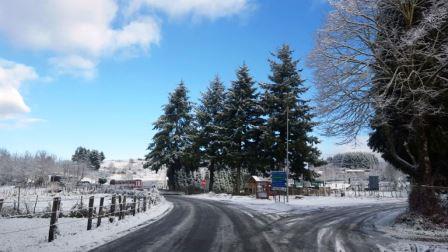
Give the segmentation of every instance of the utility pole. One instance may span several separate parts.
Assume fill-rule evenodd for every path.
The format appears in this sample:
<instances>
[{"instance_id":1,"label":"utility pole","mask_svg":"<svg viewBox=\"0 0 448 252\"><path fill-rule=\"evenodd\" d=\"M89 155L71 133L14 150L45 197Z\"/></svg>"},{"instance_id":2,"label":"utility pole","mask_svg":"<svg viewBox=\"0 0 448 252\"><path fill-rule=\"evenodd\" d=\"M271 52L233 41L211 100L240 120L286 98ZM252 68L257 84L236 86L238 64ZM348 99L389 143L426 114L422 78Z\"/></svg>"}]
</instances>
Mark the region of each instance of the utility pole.
<instances>
[{"instance_id":1,"label":"utility pole","mask_svg":"<svg viewBox=\"0 0 448 252\"><path fill-rule=\"evenodd\" d=\"M287 104L286 113L286 157L285 164L286 182L286 201L289 202L289 104ZM290 100L286 101L289 102L289 101Z\"/></svg>"}]
</instances>

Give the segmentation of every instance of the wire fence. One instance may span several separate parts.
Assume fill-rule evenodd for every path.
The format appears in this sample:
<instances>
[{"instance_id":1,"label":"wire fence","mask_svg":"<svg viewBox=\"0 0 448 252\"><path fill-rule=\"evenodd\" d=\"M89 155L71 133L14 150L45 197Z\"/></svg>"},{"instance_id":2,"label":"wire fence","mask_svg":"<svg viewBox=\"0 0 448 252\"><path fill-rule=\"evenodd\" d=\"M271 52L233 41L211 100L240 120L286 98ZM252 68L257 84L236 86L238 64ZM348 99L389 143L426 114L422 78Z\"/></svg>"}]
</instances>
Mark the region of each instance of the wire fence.
<instances>
[{"instance_id":1,"label":"wire fence","mask_svg":"<svg viewBox=\"0 0 448 252\"><path fill-rule=\"evenodd\" d=\"M87 230L91 230L94 224L99 227L103 218L107 218L110 223L122 220L128 215L135 215L139 213L148 211L151 207L160 204L161 197L156 189L149 192L134 191L132 194L129 190L124 194L95 195L89 195L89 197L80 196L74 198L64 199L60 196L56 196L49 200L36 200L32 202L27 202L22 199L21 204L31 203L36 204L37 202L48 203L49 206L40 211L28 212L22 213L19 208L14 209L20 201L11 200L5 201L0 197L0 222L12 219L21 218L36 218L49 219L49 222L24 228L19 226L15 229L4 231L0 231L0 235L5 235L15 233L44 229L49 229L48 240L50 242L54 240L59 226L81 222L87 222ZM61 209L63 205L69 207L65 209Z\"/></svg>"},{"instance_id":2,"label":"wire fence","mask_svg":"<svg viewBox=\"0 0 448 252\"><path fill-rule=\"evenodd\" d=\"M95 191L89 190L85 190L85 187L81 187L77 189L71 189L70 192L63 190L57 193L50 193L51 189L47 188L19 187L9 187L0 187L0 217L7 217L15 214L19 217L32 217L37 214L40 216L43 214L47 214L50 210L53 197L57 196L61 198L64 209L71 208L75 205L79 205L83 206L90 195L102 195L106 200L110 199L112 194L124 194L129 195L142 194L143 192L127 188L118 188L114 186L106 186L96 187Z\"/></svg>"},{"instance_id":3,"label":"wire fence","mask_svg":"<svg viewBox=\"0 0 448 252\"><path fill-rule=\"evenodd\" d=\"M319 188L306 187L298 188L290 188L290 194L293 195L316 196L323 196L346 197L356 197L354 198L363 197L386 198L407 198L411 192L413 188L420 188L433 190L436 194L448 194L448 187L442 186L421 185L415 184L405 184L407 185L393 186L381 186L374 190L370 190L362 185L341 186L340 188L332 188L328 187L324 188L323 187Z\"/></svg>"}]
</instances>

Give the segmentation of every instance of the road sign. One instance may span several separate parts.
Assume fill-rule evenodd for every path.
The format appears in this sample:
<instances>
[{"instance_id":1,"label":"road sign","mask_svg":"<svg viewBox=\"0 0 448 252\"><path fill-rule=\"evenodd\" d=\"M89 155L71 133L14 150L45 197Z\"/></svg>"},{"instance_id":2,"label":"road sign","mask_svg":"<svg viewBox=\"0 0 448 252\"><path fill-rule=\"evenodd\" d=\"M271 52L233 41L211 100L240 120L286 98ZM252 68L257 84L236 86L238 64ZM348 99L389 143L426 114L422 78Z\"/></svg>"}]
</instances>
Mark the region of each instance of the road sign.
<instances>
[{"instance_id":1,"label":"road sign","mask_svg":"<svg viewBox=\"0 0 448 252\"><path fill-rule=\"evenodd\" d=\"M369 182L368 186L369 190L373 190L378 191L379 189L379 176L369 176Z\"/></svg>"},{"instance_id":2,"label":"road sign","mask_svg":"<svg viewBox=\"0 0 448 252\"><path fill-rule=\"evenodd\" d=\"M271 182L272 190L275 190L286 191L287 186L286 185L286 172L282 171L272 171L271 174Z\"/></svg>"}]
</instances>

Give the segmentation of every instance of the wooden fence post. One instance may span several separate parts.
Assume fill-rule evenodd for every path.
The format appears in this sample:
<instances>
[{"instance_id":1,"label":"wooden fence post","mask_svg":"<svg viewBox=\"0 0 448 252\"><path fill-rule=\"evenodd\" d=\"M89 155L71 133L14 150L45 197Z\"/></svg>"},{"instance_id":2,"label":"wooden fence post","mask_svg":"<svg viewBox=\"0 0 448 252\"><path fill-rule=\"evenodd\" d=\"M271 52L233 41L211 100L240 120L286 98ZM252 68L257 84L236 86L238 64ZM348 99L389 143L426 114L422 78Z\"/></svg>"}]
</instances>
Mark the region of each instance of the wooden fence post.
<instances>
[{"instance_id":1,"label":"wooden fence post","mask_svg":"<svg viewBox=\"0 0 448 252\"><path fill-rule=\"evenodd\" d=\"M122 204L122 196L120 195L118 196L119 204L119 210L118 217L120 221L122 218L123 205Z\"/></svg>"},{"instance_id":2,"label":"wooden fence post","mask_svg":"<svg viewBox=\"0 0 448 252\"><path fill-rule=\"evenodd\" d=\"M112 195L111 203L110 214L109 219L110 223L112 223L115 215L115 211L116 197L115 195Z\"/></svg>"},{"instance_id":3,"label":"wooden fence post","mask_svg":"<svg viewBox=\"0 0 448 252\"><path fill-rule=\"evenodd\" d=\"M127 214L127 206L126 201L126 197L124 194L123 199L123 207L124 211L122 211L122 219L124 219L126 214Z\"/></svg>"},{"instance_id":4,"label":"wooden fence post","mask_svg":"<svg viewBox=\"0 0 448 252\"><path fill-rule=\"evenodd\" d=\"M36 199L33 210L33 214L35 214L36 207L38 200L38 195L36 195Z\"/></svg>"},{"instance_id":5,"label":"wooden fence post","mask_svg":"<svg viewBox=\"0 0 448 252\"><path fill-rule=\"evenodd\" d=\"M21 192L21 188L19 185L18 190L18 202L17 206L18 204L17 208L17 212L20 213L20 200Z\"/></svg>"},{"instance_id":6,"label":"wooden fence post","mask_svg":"<svg viewBox=\"0 0 448 252\"><path fill-rule=\"evenodd\" d=\"M103 213L103 207L104 201L104 197L101 197L100 200L100 204L98 214L97 226L98 228L101 224L101 220Z\"/></svg>"},{"instance_id":7,"label":"wooden fence post","mask_svg":"<svg viewBox=\"0 0 448 252\"><path fill-rule=\"evenodd\" d=\"M146 212L147 208L147 198L146 194L143 198L143 212Z\"/></svg>"},{"instance_id":8,"label":"wooden fence post","mask_svg":"<svg viewBox=\"0 0 448 252\"><path fill-rule=\"evenodd\" d=\"M136 208L137 204L136 206L137 197L134 195L133 200L133 202L132 213L134 217L136 213Z\"/></svg>"},{"instance_id":9,"label":"wooden fence post","mask_svg":"<svg viewBox=\"0 0 448 252\"><path fill-rule=\"evenodd\" d=\"M137 208L137 212L140 213L141 211L141 197L138 197Z\"/></svg>"},{"instance_id":10,"label":"wooden fence post","mask_svg":"<svg viewBox=\"0 0 448 252\"><path fill-rule=\"evenodd\" d=\"M60 203L60 198L58 197L54 197L56 198L53 198L52 210L51 214L50 225L49 231L48 242L52 242L55 238L55 231L57 228L57 224L56 226L58 215L58 211Z\"/></svg>"},{"instance_id":11,"label":"wooden fence post","mask_svg":"<svg viewBox=\"0 0 448 252\"><path fill-rule=\"evenodd\" d=\"M2 210L4 199L0 199L0 215Z\"/></svg>"},{"instance_id":12,"label":"wooden fence post","mask_svg":"<svg viewBox=\"0 0 448 252\"><path fill-rule=\"evenodd\" d=\"M94 205L94 196L90 196L89 201L88 218L87 226L87 230L91 230L92 226L93 207Z\"/></svg>"}]
</instances>

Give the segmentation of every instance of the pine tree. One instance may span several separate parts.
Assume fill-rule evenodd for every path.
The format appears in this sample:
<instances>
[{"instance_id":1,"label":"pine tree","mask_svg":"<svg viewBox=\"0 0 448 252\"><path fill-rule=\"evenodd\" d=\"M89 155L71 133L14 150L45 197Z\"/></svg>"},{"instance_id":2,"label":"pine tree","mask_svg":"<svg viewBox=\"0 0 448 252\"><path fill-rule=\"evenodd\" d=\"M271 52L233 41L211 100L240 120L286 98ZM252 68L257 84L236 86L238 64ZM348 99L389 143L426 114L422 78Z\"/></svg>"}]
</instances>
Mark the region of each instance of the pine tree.
<instances>
[{"instance_id":1,"label":"pine tree","mask_svg":"<svg viewBox=\"0 0 448 252\"><path fill-rule=\"evenodd\" d=\"M105 159L105 156L103 152L101 150L100 155L100 160L102 163Z\"/></svg>"},{"instance_id":2,"label":"pine tree","mask_svg":"<svg viewBox=\"0 0 448 252\"><path fill-rule=\"evenodd\" d=\"M90 167L91 167L97 170L99 169L102 161L101 158L101 154L96 150L91 150L93 151L89 151L88 157L90 165Z\"/></svg>"},{"instance_id":3,"label":"pine tree","mask_svg":"<svg viewBox=\"0 0 448 252\"><path fill-rule=\"evenodd\" d=\"M209 186L209 190L212 191L215 177L214 174L215 170L219 168L223 157L223 140L220 133L223 125L222 115L225 98L225 88L219 77L217 75L216 77L210 84L210 85L200 100L200 104L196 110L196 116L199 130L198 131L197 141L200 150L202 162L207 164L210 178Z\"/></svg>"},{"instance_id":4,"label":"pine tree","mask_svg":"<svg viewBox=\"0 0 448 252\"><path fill-rule=\"evenodd\" d=\"M74 155L72 155L72 161L74 162L86 164L89 164L90 160L89 159L89 155L90 151L84 147L80 146L75 151Z\"/></svg>"},{"instance_id":5,"label":"pine tree","mask_svg":"<svg viewBox=\"0 0 448 252\"><path fill-rule=\"evenodd\" d=\"M233 83L228 92L224 107L223 116L224 124L222 130L222 134L224 141L224 148L225 162L235 173L234 193L239 194L241 187L240 181L242 173L242 169L246 168L252 173L257 169L258 155L258 148L260 133L260 125L262 124L261 113L261 108L258 101L258 94L254 85L255 83L250 75L248 67L245 64L238 69L236 74L237 78Z\"/></svg>"},{"instance_id":6,"label":"pine tree","mask_svg":"<svg viewBox=\"0 0 448 252\"><path fill-rule=\"evenodd\" d=\"M104 161L105 157L103 152L99 152L98 150L90 150L84 147L79 146L75 151L74 155L72 155L72 160L73 162L77 162L78 164L82 164L88 167L93 168L97 170L100 168L102 162Z\"/></svg>"},{"instance_id":7,"label":"pine tree","mask_svg":"<svg viewBox=\"0 0 448 252\"><path fill-rule=\"evenodd\" d=\"M347 152L343 153L337 154L332 157L328 158L329 163L333 164L333 165L346 168L361 169L373 169L379 165L379 161L377 157L373 153L365 152Z\"/></svg>"},{"instance_id":8,"label":"pine tree","mask_svg":"<svg viewBox=\"0 0 448 252\"><path fill-rule=\"evenodd\" d=\"M193 146L192 139L194 134L192 109L192 105L187 96L188 90L182 81L178 86L169 96L169 101L164 107L164 113L154 124L154 130L157 131L153 138L152 142L148 148L149 152L144 159L148 162L144 166L157 171L163 167L167 166L168 187L172 190L176 190L175 174L182 169L189 172L190 170L194 169L196 153L192 152Z\"/></svg>"},{"instance_id":9,"label":"pine tree","mask_svg":"<svg viewBox=\"0 0 448 252\"><path fill-rule=\"evenodd\" d=\"M297 177L303 173L306 178L312 175L305 168L305 162L313 164L318 162L320 153L314 145L319 142L317 138L310 135L316 123L312 121L313 117L308 101L303 99L304 93L308 90L304 86L300 74L301 70L297 68L298 61L292 59L292 51L288 45L283 45L273 56L277 58L278 62L274 60L269 60L272 74L268 77L271 83L265 83L261 85L264 90L261 100L263 107L264 115L267 119L263 129L263 154L266 158L266 166L272 170L279 170L285 167L286 153L287 125L287 118L289 118L289 154L290 170L293 176Z\"/></svg>"}]
</instances>

